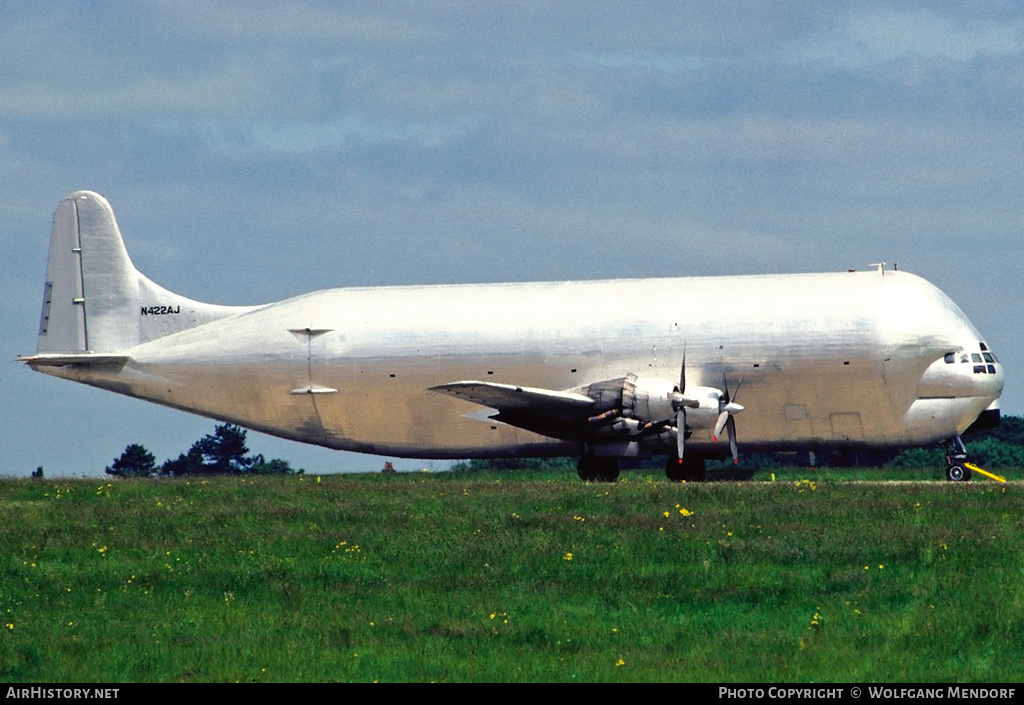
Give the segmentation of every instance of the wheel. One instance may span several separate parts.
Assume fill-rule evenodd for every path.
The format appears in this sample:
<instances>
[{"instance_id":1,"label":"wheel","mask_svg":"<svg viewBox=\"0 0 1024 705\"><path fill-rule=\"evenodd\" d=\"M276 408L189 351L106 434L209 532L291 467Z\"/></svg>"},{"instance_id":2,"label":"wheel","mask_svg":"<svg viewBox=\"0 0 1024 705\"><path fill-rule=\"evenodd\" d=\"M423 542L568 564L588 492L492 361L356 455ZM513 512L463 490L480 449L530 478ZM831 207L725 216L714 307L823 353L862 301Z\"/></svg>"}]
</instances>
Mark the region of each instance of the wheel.
<instances>
[{"instance_id":1,"label":"wheel","mask_svg":"<svg viewBox=\"0 0 1024 705\"><path fill-rule=\"evenodd\" d=\"M665 468L666 477L671 481L676 482L697 482L706 480L706 471L704 458L691 456L685 457L681 464L675 455L672 454L667 457Z\"/></svg>"},{"instance_id":2,"label":"wheel","mask_svg":"<svg viewBox=\"0 0 1024 705\"><path fill-rule=\"evenodd\" d=\"M966 482L971 480L971 471L962 464L958 463L955 463L947 467L946 474L947 481L954 482Z\"/></svg>"},{"instance_id":3,"label":"wheel","mask_svg":"<svg viewBox=\"0 0 1024 705\"><path fill-rule=\"evenodd\" d=\"M620 472L619 462L617 458L598 458L598 480L602 482L617 482Z\"/></svg>"},{"instance_id":4,"label":"wheel","mask_svg":"<svg viewBox=\"0 0 1024 705\"><path fill-rule=\"evenodd\" d=\"M619 463L617 458L598 457L593 455L585 455L580 458L577 468L579 478L588 482L616 482L620 472Z\"/></svg>"},{"instance_id":5,"label":"wheel","mask_svg":"<svg viewBox=\"0 0 1024 705\"><path fill-rule=\"evenodd\" d=\"M681 482L687 479L684 472L684 466L682 465L674 454L670 454L666 460L665 469L666 478L673 482Z\"/></svg>"},{"instance_id":6,"label":"wheel","mask_svg":"<svg viewBox=\"0 0 1024 705\"><path fill-rule=\"evenodd\" d=\"M577 467L577 473L580 479L586 482L597 481L595 464L597 459L591 455L585 455L580 457Z\"/></svg>"}]
</instances>

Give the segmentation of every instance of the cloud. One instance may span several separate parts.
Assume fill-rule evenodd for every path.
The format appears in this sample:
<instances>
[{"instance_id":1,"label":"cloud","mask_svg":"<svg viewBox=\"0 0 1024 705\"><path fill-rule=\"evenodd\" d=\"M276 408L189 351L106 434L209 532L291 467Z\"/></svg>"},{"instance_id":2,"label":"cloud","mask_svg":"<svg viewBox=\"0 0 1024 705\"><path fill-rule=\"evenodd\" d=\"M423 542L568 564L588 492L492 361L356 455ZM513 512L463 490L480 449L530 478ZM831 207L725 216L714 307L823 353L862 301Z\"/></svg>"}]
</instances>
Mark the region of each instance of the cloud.
<instances>
[{"instance_id":1,"label":"cloud","mask_svg":"<svg viewBox=\"0 0 1024 705\"><path fill-rule=\"evenodd\" d=\"M796 65L817 64L840 70L858 71L902 61L930 61L937 67L950 63L966 63L981 58L1013 57L1024 53L1024 20L1003 21L968 18L926 10L897 10L878 8L836 16L829 27L823 26L808 34L781 33L773 39L742 47L732 46L728 50L695 42L688 46L667 47L660 50L623 48L579 53L583 59L596 65L613 68L632 67L669 73L705 71L711 69L733 68L739 70L744 66L789 64Z\"/></svg>"},{"instance_id":2,"label":"cloud","mask_svg":"<svg viewBox=\"0 0 1024 705\"><path fill-rule=\"evenodd\" d=\"M1024 50L1024 21L975 20L938 14L928 10L905 11L885 9L876 9L850 16L834 29L793 43L786 50L789 60L799 62L812 61L825 63L841 69L858 70L905 60L920 60L943 63L966 63L981 57L1000 57L1020 55Z\"/></svg>"},{"instance_id":3,"label":"cloud","mask_svg":"<svg viewBox=\"0 0 1024 705\"><path fill-rule=\"evenodd\" d=\"M268 41L277 45L301 42L313 42L407 45L437 38L428 24L397 19L403 14L376 7L364 10L352 7L341 7L333 3L261 1L229 2L205 0L155 0L145 4L155 22L165 26L172 34L217 42L236 41Z\"/></svg>"},{"instance_id":4,"label":"cloud","mask_svg":"<svg viewBox=\"0 0 1024 705\"><path fill-rule=\"evenodd\" d=\"M291 153L297 154L339 150L353 145L407 143L426 148L436 148L451 140L458 138L472 128L471 124L400 122L367 119L355 113L322 122L308 121L283 122L234 120L205 120L197 122L173 121L162 123L161 129L169 135L185 138L197 137L210 149L230 154Z\"/></svg>"},{"instance_id":5,"label":"cloud","mask_svg":"<svg viewBox=\"0 0 1024 705\"><path fill-rule=\"evenodd\" d=\"M123 119L170 114L239 114L259 109L261 101L273 92L252 68L236 63L231 63L212 72L193 75L150 74L130 77L123 82L118 75L101 72L82 72L73 80L60 84L35 82L0 85L0 117L8 119L40 119L66 121L85 119Z\"/></svg>"}]
</instances>

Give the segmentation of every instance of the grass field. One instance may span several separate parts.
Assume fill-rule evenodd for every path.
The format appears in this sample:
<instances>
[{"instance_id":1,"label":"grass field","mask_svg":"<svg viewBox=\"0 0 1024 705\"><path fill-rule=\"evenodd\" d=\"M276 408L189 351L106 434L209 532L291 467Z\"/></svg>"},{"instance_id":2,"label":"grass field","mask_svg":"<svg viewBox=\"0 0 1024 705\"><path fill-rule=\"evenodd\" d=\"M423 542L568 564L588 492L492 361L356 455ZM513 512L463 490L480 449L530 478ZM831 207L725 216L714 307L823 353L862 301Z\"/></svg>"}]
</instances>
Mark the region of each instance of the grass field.
<instances>
[{"instance_id":1,"label":"grass field","mask_svg":"<svg viewBox=\"0 0 1024 705\"><path fill-rule=\"evenodd\" d=\"M848 681L1020 681L1024 676L1024 486L983 481L971 484L842 482L876 472L817 474L806 470L776 471L776 481L670 484L654 473L625 473L619 484L585 484L564 473L273 476L162 480L0 481L4 521L0 581L0 677L7 681Z\"/></svg>"}]
</instances>

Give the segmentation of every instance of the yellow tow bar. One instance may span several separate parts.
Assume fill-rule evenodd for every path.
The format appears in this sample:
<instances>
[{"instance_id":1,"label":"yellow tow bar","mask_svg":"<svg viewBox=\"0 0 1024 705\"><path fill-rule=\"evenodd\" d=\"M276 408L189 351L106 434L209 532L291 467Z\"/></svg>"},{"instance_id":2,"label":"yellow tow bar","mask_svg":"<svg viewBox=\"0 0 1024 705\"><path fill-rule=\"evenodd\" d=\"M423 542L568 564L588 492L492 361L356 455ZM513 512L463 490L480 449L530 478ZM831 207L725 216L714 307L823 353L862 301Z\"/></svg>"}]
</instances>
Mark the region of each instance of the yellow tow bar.
<instances>
[{"instance_id":1,"label":"yellow tow bar","mask_svg":"<svg viewBox=\"0 0 1024 705\"><path fill-rule=\"evenodd\" d=\"M977 472L989 478L1004 483L1008 481L1005 478L988 472L974 464L966 462L962 464L972 471Z\"/></svg>"}]
</instances>

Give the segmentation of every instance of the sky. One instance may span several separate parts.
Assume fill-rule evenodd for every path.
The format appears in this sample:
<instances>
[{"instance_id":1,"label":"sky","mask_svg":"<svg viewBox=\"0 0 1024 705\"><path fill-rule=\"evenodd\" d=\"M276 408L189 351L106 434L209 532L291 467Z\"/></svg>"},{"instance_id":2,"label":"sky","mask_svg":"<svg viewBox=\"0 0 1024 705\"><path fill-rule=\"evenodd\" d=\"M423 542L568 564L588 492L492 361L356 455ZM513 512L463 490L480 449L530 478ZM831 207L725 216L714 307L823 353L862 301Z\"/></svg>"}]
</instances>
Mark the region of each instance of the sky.
<instances>
[{"instance_id":1,"label":"sky","mask_svg":"<svg viewBox=\"0 0 1024 705\"><path fill-rule=\"evenodd\" d=\"M1008 370L1002 413L1024 414L1024 256L1024 110L1024 7L1015 2L609 2L262 2L182 1L74 2L0 4L0 449L0 475L22 476L43 465L47 476L99 475L131 443L142 443L162 462L214 430L214 421L32 372L14 358L35 351L52 213L63 196L81 188L100 192L112 203L134 265L159 285L190 298L221 304L261 304L318 289L347 286L843 271L883 261L925 277L948 293L972 320ZM390 459L399 470L443 469L445 463L362 456L303 445L251 432L249 448L317 473L379 469Z\"/></svg>"}]
</instances>

